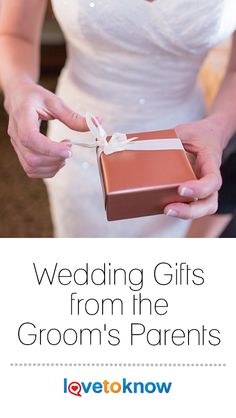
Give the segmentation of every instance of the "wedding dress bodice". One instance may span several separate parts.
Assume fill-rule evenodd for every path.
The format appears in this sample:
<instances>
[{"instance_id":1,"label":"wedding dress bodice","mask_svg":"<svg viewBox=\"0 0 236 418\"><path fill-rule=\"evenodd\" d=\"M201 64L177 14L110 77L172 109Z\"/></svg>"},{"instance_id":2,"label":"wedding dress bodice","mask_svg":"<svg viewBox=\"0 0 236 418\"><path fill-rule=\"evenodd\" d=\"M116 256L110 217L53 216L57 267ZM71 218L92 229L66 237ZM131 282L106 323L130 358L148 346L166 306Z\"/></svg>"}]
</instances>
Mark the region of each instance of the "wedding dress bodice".
<instances>
[{"instance_id":1,"label":"wedding dress bodice","mask_svg":"<svg viewBox=\"0 0 236 418\"><path fill-rule=\"evenodd\" d=\"M107 107L122 117L128 130L143 128L137 125L137 114L143 113L150 122L150 129L161 128L168 128L174 124L203 116L203 105L196 81L200 67L209 49L230 35L236 26L236 0L158 0L151 2L143 0L53 0L54 10L67 39L68 58L66 67L68 76L83 93L100 102L102 108L105 100L104 113Z\"/></svg>"}]
</instances>

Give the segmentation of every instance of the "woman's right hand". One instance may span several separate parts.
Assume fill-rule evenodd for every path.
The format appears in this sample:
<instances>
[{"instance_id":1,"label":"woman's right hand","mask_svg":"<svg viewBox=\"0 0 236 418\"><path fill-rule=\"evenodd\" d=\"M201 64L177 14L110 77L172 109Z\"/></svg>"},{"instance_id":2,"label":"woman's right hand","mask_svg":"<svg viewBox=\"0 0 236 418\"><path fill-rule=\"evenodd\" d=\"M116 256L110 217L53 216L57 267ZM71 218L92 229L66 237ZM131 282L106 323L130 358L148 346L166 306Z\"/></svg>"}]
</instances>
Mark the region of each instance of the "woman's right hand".
<instances>
[{"instance_id":1,"label":"woman's right hand","mask_svg":"<svg viewBox=\"0 0 236 418\"><path fill-rule=\"evenodd\" d=\"M30 81L21 83L16 87L12 88L12 90L5 99L5 107L9 115L8 133L11 139L11 142L16 152L23 169L30 178L51 178L65 165L66 159L70 158L71 154L69 141L56 142L49 139L40 132L40 121L45 120L47 121L57 119L72 129L78 131L87 131L88 129L85 118L73 111L59 98L53 93Z\"/></svg>"}]
</instances>

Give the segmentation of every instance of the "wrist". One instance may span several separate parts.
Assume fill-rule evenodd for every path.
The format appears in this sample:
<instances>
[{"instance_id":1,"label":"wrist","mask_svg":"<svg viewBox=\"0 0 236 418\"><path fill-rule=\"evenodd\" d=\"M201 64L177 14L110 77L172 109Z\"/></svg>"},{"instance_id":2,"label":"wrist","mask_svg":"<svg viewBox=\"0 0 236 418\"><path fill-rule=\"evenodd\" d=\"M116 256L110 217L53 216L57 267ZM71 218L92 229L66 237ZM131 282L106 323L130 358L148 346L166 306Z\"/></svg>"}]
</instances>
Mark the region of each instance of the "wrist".
<instances>
[{"instance_id":1,"label":"wrist","mask_svg":"<svg viewBox=\"0 0 236 418\"><path fill-rule=\"evenodd\" d=\"M11 82L7 83L7 87L4 88L4 106L5 110L9 113L10 108L13 101L15 102L19 92L24 91L27 87L31 87L36 85L36 83L30 77L26 76L17 76L19 77L14 77L14 78L13 82Z\"/></svg>"},{"instance_id":2,"label":"wrist","mask_svg":"<svg viewBox=\"0 0 236 418\"><path fill-rule=\"evenodd\" d=\"M235 132L236 128L236 126L234 126L235 122L234 120L232 124L232 122L229 117L225 113L221 112L216 112L209 114L206 118L213 130L217 130L218 136L217 134L217 138L219 138L219 145L222 150L226 147L229 141Z\"/></svg>"}]
</instances>

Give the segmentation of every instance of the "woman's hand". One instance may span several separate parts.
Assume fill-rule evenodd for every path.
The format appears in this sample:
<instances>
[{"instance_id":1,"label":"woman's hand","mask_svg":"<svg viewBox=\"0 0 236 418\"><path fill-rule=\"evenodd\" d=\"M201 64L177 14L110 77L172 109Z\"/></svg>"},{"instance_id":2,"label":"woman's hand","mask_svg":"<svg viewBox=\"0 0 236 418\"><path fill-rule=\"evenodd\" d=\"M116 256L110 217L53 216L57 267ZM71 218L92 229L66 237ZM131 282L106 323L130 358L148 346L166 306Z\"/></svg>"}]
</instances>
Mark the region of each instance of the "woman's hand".
<instances>
[{"instance_id":1,"label":"woman's hand","mask_svg":"<svg viewBox=\"0 0 236 418\"><path fill-rule=\"evenodd\" d=\"M179 195L193 198L196 200L188 204L182 203L175 203L167 205L164 211L166 215L186 219L193 219L216 213L218 205L218 191L222 184L220 168L223 149L224 137L220 125L216 118L210 116L202 120L177 126L176 131L178 136L182 141L186 151L192 153L195 157L194 170L198 180L183 183L178 189Z\"/></svg>"},{"instance_id":2,"label":"woman's hand","mask_svg":"<svg viewBox=\"0 0 236 418\"><path fill-rule=\"evenodd\" d=\"M62 100L52 93L40 86L30 81L20 83L20 86L14 88L5 100L5 105L6 109L9 114L9 120L8 133L11 139L12 144L16 152L20 162L27 175L31 178L49 178L54 176L65 164L66 159L71 156L70 146L69 142L63 141L59 143L50 140L39 131L41 120L50 120L57 119L73 130L84 131L88 130L85 118L74 112L66 106Z\"/></svg>"}]
</instances>

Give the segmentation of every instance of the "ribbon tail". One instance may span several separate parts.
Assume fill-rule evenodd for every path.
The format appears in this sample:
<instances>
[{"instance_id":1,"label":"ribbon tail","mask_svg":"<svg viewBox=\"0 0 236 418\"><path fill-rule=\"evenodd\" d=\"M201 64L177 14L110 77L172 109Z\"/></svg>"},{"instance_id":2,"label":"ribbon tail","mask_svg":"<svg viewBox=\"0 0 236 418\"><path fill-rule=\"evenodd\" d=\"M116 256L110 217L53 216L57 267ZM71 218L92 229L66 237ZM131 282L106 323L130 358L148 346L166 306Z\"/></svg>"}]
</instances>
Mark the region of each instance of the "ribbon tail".
<instances>
[{"instance_id":1,"label":"ribbon tail","mask_svg":"<svg viewBox=\"0 0 236 418\"><path fill-rule=\"evenodd\" d=\"M91 141L87 142L83 141L70 141L71 144L76 146L80 146L86 148L95 148L99 145L98 142L99 141Z\"/></svg>"}]
</instances>

